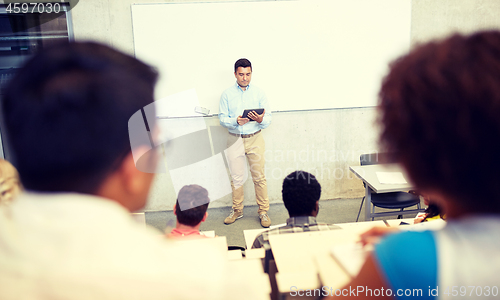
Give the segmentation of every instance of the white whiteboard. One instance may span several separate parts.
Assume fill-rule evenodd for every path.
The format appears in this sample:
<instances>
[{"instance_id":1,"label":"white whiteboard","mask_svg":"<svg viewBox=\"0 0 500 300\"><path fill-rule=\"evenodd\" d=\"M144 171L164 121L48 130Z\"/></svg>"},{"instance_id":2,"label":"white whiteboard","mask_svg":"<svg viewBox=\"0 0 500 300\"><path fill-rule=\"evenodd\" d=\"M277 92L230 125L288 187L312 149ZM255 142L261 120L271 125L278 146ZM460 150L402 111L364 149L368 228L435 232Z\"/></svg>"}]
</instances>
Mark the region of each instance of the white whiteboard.
<instances>
[{"instance_id":1,"label":"white whiteboard","mask_svg":"<svg viewBox=\"0 0 500 300\"><path fill-rule=\"evenodd\" d=\"M132 12L134 43L136 57L158 67L161 76L157 86L157 99L194 88L201 106L209 108L211 114L218 113L220 94L235 82L233 65L238 58L246 57L252 62L253 69L252 82L266 92L272 111L364 107L376 105L381 79L387 71L387 63L410 48L411 0L303 0L290 1L138 4L132 5Z\"/></svg>"}]
</instances>

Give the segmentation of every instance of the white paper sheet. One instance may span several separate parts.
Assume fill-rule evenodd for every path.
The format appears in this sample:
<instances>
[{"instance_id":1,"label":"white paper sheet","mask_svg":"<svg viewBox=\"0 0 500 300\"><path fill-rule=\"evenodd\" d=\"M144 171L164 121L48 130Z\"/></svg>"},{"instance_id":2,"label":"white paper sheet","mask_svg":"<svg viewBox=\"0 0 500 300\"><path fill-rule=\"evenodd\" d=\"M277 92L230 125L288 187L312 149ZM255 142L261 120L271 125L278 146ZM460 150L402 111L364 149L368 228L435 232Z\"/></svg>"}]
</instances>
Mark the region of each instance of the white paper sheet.
<instances>
[{"instance_id":1,"label":"white paper sheet","mask_svg":"<svg viewBox=\"0 0 500 300\"><path fill-rule=\"evenodd\" d=\"M400 172L376 172L377 177L380 183L383 184L406 184L407 182L402 173Z\"/></svg>"},{"instance_id":2,"label":"white paper sheet","mask_svg":"<svg viewBox=\"0 0 500 300\"><path fill-rule=\"evenodd\" d=\"M367 248L362 246L360 243L350 243L333 246L331 249L331 253L336 260L341 266L351 277L355 277L359 272L365 261L368 253L369 252Z\"/></svg>"}]
</instances>

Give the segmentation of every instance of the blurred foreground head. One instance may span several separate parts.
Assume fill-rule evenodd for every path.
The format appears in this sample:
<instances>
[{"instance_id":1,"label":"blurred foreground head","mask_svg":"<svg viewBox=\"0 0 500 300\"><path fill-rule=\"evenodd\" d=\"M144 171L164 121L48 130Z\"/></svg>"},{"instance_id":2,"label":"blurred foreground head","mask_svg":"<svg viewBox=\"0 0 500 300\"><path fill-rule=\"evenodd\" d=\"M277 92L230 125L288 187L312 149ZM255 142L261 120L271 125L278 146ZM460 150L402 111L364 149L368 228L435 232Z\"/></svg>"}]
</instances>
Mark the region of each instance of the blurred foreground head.
<instances>
[{"instance_id":1,"label":"blurred foreground head","mask_svg":"<svg viewBox=\"0 0 500 300\"><path fill-rule=\"evenodd\" d=\"M134 113L152 102L157 73L149 66L132 57L97 43L88 42L84 43L70 43L44 49L35 55L19 72L13 79L7 89L2 105L7 136L14 163L18 170L24 187L28 190L50 192L77 192L91 194L96 194L106 179L118 169L131 152L128 130L128 120Z\"/></svg>"},{"instance_id":2,"label":"blurred foreground head","mask_svg":"<svg viewBox=\"0 0 500 300\"><path fill-rule=\"evenodd\" d=\"M472 212L500 213L500 201L497 188L500 177L500 33L496 31L484 31L467 36L456 34L444 40L432 42L416 47L413 51L392 63L390 67L390 72L384 80L381 88L379 108L381 113L380 120L382 131L380 141L384 150L394 154L396 160L402 163L418 189L442 195L454 204Z\"/></svg>"}]
</instances>

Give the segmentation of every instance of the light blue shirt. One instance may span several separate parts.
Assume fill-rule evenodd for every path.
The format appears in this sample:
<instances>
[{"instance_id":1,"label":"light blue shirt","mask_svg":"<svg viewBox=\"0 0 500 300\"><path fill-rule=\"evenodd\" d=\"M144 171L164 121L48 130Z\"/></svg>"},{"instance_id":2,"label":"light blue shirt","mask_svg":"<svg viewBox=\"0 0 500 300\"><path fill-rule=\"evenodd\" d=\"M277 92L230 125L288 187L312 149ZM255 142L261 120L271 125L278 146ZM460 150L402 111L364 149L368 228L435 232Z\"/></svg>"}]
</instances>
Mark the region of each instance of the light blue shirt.
<instances>
[{"instance_id":1,"label":"light blue shirt","mask_svg":"<svg viewBox=\"0 0 500 300\"><path fill-rule=\"evenodd\" d=\"M221 126L227 128L230 133L237 134L251 134L266 128L270 125L272 117L270 108L265 93L254 85L248 85L245 91L242 90L236 82L235 84L224 91L221 96L219 108L219 118ZM265 108L265 114L263 120L260 124L255 121L248 122L244 125L238 125L237 121L237 117L242 115L245 109L255 109L258 108Z\"/></svg>"}]
</instances>

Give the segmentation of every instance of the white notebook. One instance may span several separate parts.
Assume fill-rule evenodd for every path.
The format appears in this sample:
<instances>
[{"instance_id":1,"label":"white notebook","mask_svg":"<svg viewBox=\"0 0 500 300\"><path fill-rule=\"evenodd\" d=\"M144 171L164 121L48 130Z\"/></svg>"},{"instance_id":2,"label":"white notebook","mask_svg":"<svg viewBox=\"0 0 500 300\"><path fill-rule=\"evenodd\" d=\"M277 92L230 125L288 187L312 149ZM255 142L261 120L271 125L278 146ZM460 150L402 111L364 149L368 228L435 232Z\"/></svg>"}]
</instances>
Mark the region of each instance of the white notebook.
<instances>
[{"instance_id":1,"label":"white notebook","mask_svg":"<svg viewBox=\"0 0 500 300\"><path fill-rule=\"evenodd\" d=\"M354 243L350 243L333 246L330 251L332 255L337 262L344 270L347 274L353 278L358 274L365 261L368 254L373 248L372 246L367 246L363 247L360 243L356 242Z\"/></svg>"},{"instance_id":2,"label":"white notebook","mask_svg":"<svg viewBox=\"0 0 500 300\"><path fill-rule=\"evenodd\" d=\"M406 184L407 182L402 173L400 172L376 172L377 177L380 183L383 184Z\"/></svg>"}]
</instances>

